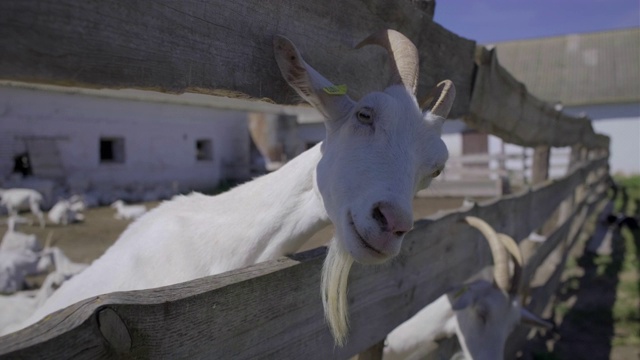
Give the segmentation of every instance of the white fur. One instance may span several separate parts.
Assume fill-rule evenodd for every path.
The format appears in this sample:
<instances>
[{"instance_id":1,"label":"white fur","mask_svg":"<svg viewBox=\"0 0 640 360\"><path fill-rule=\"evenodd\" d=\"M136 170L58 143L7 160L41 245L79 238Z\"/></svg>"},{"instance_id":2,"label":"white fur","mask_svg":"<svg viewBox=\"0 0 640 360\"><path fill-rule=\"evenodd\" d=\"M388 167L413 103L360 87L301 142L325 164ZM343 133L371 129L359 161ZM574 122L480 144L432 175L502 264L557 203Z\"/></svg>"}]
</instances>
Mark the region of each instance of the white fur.
<instances>
[{"instance_id":1,"label":"white fur","mask_svg":"<svg viewBox=\"0 0 640 360\"><path fill-rule=\"evenodd\" d=\"M503 360L504 347L508 336L517 325L522 323L523 316L534 319L539 327L546 323L522 307L519 295L509 294L497 288L490 273L491 269L487 268L468 283L457 287L435 300L391 332L386 339L383 360L423 359L437 348L437 339L457 335L466 359L485 360Z\"/></svg>"},{"instance_id":2,"label":"white fur","mask_svg":"<svg viewBox=\"0 0 640 360\"><path fill-rule=\"evenodd\" d=\"M70 200L66 200L62 199L64 200L60 200L49 210L48 215L49 220L55 224L67 225L71 223L80 221L84 220L84 215L79 212L85 209L84 202L78 201L73 202Z\"/></svg>"},{"instance_id":3,"label":"white fur","mask_svg":"<svg viewBox=\"0 0 640 360\"><path fill-rule=\"evenodd\" d=\"M21 250L19 251L12 251L0 252L0 293L12 293L23 289L26 276L38 274L45 270L46 265L41 265L40 257L36 252Z\"/></svg>"},{"instance_id":4,"label":"white fur","mask_svg":"<svg viewBox=\"0 0 640 360\"><path fill-rule=\"evenodd\" d=\"M47 276L39 290L22 291L8 296L0 296L0 329L0 333L9 333L15 331L21 322L25 321L38 307L42 305L45 301L54 291L58 287L64 282L87 267L87 265L83 264L74 263L67 258L59 248L54 247L46 249L39 255L42 257L53 257L52 262L55 266L55 270Z\"/></svg>"},{"instance_id":5,"label":"white fur","mask_svg":"<svg viewBox=\"0 0 640 360\"><path fill-rule=\"evenodd\" d=\"M38 219L41 227L45 227L44 216L40 208L43 198L41 194L35 190L32 189L16 188L10 189L0 189L0 204L6 207L10 216L17 216L20 208L25 205L28 205L30 210Z\"/></svg>"},{"instance_id":6,"label":"white fur","mask_svg":"<svg viewBox=\"0 0 640 360\"><path fill-rule=\"evenodd\" d=\"M115 217L117 219L134 220L140 217L145 214L147 210L146 206L142 205L126 205L123 200L118 200L111 204L111 207L117 210Z\"/></svg>"},{"instance_id":7,"label":"white fur","mask_svg":"<svg viewBox=\"0 0 640 360\"><path fill-rule=\"evenodd\" d=\"M380 263L393 257L399 252L404 233L412 227L412 199L417 189L427 186L443 166L449 155L440 137L442 118L419 109L414 95L402 85L394 85L353 102L347 95L328 95L321 89L332 84L303 61L293 43L279 36L274 43L276 59L284 77L295 90L326 116L327 135L325 141L295 158L276 171L214 197L193 193L187 196L177 196L149 212L130 225L111 248L85 271L64 284L24 325L32 324L48 314L83 299L104 293L158 287L219 273L296 252L311 235L331 222L336 226L336 232L323 273L325 306L332 330L339 343L346 337L346 283L350 265L354 260L363 263ZM371 123L363 123L361 115L364 110L370 115Z\"/></svg>"},{"instance_id":8,"label":"white fur","mask_svg":"<svg viewBox=\"0 0 640 360\"><path fill-rule=\"evenodd\" d=\"M347 290L349 272L354 260L342 247L340 242L333 239L322 269L321 285L321 293L327 322L332 326L332 330L335 340L338 345L342 346L346 340L348 333L348 313Z\"/></svg>"},{"instance_id":9,"label":"white fur","mask_svg":"<svg viewBox=\"0 0 640 360\"><path fill-rule=\"evenodd\" d=\"M17 231L17 224L27 222L23 218L12 216L10 216L7 220L8 229L3 236L2 241L0 244L0 252L22 251L24 250L33 251L37 251L41 248L38 243L36 235L24 233Z\"/></svg>"}]
</instances>

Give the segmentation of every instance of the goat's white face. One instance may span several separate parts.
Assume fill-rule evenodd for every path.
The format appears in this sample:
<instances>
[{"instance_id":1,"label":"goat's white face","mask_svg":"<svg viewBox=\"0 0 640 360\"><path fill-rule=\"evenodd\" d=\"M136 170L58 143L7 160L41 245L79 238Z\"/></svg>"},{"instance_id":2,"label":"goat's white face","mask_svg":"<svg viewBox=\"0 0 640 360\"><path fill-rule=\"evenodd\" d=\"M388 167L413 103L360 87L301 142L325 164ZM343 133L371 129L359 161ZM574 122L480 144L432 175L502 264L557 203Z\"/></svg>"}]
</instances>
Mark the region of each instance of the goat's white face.
<instances>
[{"instance_id":1,"label":"goat's white face","mask_svg":"<svg viewBox=\"0 0 640 360\"><path fill-rule=\"evenodd\" d=\"M501 291L492 283L485 281L477 281L466 286L466 291L452 301L452 306L456 313L456 319L458 323L458 338L467 358L476 360L489 359L503 359L503 353L507 337L521 321L521 306L518 297L513 297Z\"/></svg>"},{"instance_id":2,"label":"goat's white face","mask_svg":"<svg viewBox=\"0 0 640 360\"><path fill-rule=\"evenodd\" d=\"M412 199L418 189L429 185L431 179L441 171L448 157L447 149L440 137L440 123L426 120L413 97L401 86L392 86L382 93L372 93L350 106L343 117L328 124L327 137L323 146L323 156L317 168L317 184L326 209L336 229L337 237L356 260L363 263L376 263L397 255L405 233L413 227Z\"/></svg>"},{"instance_id":3,"label":"goat's white face","mask_svg":"<svg viewBox=\"0 0 640 360\"><path fill-rule=\"evenodd\" d=\"M304 62L294 45L287 38L277 37L274 42L277 61L284 77L297 92L324 115L327 135L322 147L323 156L318 165L316 175L317 187L329 217L336 229L336 238L355 260L364 263L378 263L395 256L399 252L404 234L413 227L412 200L418 189L428 186L433 178L441 172L448 157L446 146L440 138L443 114L437 115L420 109L411 88L403 84L393 84L382 92L370 93L355 103L347 94L332 95L322 90L334 85ZM450 92L446 112L448 114L454 91Z\"/></svg>"}]
</instances>

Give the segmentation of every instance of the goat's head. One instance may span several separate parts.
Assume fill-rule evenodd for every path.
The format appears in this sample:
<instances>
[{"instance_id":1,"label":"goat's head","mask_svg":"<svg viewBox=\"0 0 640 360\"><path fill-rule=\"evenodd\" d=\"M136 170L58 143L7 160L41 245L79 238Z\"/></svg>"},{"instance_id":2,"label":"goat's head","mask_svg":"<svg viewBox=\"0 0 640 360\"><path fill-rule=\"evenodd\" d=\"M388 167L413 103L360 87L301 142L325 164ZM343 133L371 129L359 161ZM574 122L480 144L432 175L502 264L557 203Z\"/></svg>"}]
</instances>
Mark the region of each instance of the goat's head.
<instances>
[{"instance_id":1,"label":"goat's head","mask_svg":"<svg viewBox=\"0 0 640 360\"><path fill-rule=\"evenodd\" d=\"M383 92L371 92L356 102L343 91L331 91L335 86L306 63L292 43L284 37L276 37L274 43L277 62L285 79L300 95L324 115L327 134L322 146L322 158L318 165L316 175L317 187L329 217L336 229L336 237L345 250L357 261L363 263L380 263L398 254L404 234L413 227L412 199L416 191L429 185L432 179L440 173L448 156L446 146L440 138L442 122L451 108L455 91L452 82L443 82L438 88L442 94L431 109L421 110L415 95L418 71L418 53L411 41L396 31L384 30L371 36L359 44L357 48L370 44L380 45L388 50L392 71L391 82Z\"/></svg>"},{"instance_id":2,"label":"goat's head","mask_svg":"<svg viewBox=\"0 0 640 360\"><path fill-rule=\"evenodd\" d=\"M316 188L336 232L323 271L323 299L326 313L336 341L340 344L346 336L346 281L353 260L366 264L381 263L399 254L404 234L413 227L412 198L418 190L428 186L433 178L441 172L448 157L448 151L440 137L442 123L450 111L455 95L455 88L451 81L443 81L432 93L433 105L427 108L427 101L419 103L415 96L418 74L418 52L412 42L402 34L392 30L385 30L372 35L356 46L379 45L387 50L390 57L391 80L384 91L370 93L355 102L346 93L346 89L334 85L305 62L292 42L283 37L276 37L274 41L276 60L284 77L297 93L325 116L326 138L322 145L322 157L316 169Z\"/></svg>"},{"instance_id":3,"label":"goat's head","mask_svg":"<svg viewBox=\"0 0 640 360\"><path fill-rule=\"evenodd\" d=\"M522 306L520 278L522 263L522 257L517 244L512 238L504 234L497 233L483 220L473 217L466 217L467 223L481 231L489 243L494 261L494 268L493 281L479 280L462 286L448 293L458 323L457 334L464 352L469 359L502 359L507 337L518 324L522 324L549 329L553 325L546 321L541 319L527 310ZM508 255L514 260L513 276L509 275Z\"/></svg>"}]
</instances>

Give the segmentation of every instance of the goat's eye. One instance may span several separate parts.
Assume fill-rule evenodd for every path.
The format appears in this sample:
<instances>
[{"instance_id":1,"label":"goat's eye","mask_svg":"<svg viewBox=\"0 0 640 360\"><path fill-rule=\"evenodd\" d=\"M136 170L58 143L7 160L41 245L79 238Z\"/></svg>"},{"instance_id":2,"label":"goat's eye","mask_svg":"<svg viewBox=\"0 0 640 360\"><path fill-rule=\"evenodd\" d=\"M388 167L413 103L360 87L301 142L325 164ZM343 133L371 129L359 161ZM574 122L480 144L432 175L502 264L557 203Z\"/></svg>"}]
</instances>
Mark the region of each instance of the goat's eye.
<instances>
[{"instance_id":1,"label":"goat's eye","mask_svg":"<svg viewBox=\"0 0 640 360\"><path fill-rule=\"evenodd\" d=\"M435 170L432 174L431 173L432 178L438 177L441 174L442 170L440 169Z\"/></svg>"},{"instance_id":2,"label":"goat's eye","mask_svg":"<svg viewBox=\"0 0 640 360\"><path fill-rule=\"evenodd\" d=\"M357 111L356 115L359 121L364 124L369 125L373 123L373 112L371 108L365 107Z\"/></svg>"},{"instance_id":3,"label":"goat's eye","mask_svg":"<svg viewBox=\"0 0 640 360\"><path fill-rule=\"evenodd\" d=\"M476 310L476 314L478 318L481 322L482 324L486 324L488 320L489 316L489 311L486 307L482 306L477 306L475 310Z\"/></svg>"}]
</instances>

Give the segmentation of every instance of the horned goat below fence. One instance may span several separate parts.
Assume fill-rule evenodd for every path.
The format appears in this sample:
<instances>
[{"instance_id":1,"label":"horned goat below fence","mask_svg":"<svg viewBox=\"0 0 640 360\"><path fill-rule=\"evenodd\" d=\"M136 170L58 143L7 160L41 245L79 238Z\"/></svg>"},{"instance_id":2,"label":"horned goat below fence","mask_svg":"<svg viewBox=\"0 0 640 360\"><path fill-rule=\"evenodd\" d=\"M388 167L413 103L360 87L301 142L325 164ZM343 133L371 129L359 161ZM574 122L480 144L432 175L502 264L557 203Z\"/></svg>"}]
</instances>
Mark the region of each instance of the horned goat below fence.
<instances>
[{"instance_id":1,"label":"horned goat below fence","mask_svg":"<svg viewBox=\"0 0 640 360\"><path fill-rule=\"evenodd\" d=\"M113 246L86 270L63 285L25 325L34 323L45 315L88 297L109 292L157 287L223 272L296 252L310 236L331 222L336 229L323 270L323 298L326 312L335 340L342 345L347 333L346 308L346 280L353 260L366 264L377 264L398 255L404 235L413 226L412 199L417 190L428 186L443 168L448 157L446 146L440 137L442 124L449 112L456 90L450 81L443 81L434 90L431 97L420 103L415 98L419 62L417 50L409 39L392 29L373 34L357 46L372 44L383 46L390 54L391 82L383 92L372 92L356 102L307 64L291 41L278 35L274 40L275 57L283 76L295 91L325 116L326 137L324 141L300 155L276 171L213 197L195 193L164 203L130 225Z\"/></svg>"},{"instance_id":2,"label":"horned goat below fence","mask_svg":"<svg viewBox=\"0 0 640 360\"><path fill-rule=\"evenodd\" d=\"M40 207L44 197L37 191L32 189L18 188L12 188L10 189L0 189L0 204L6 207L10 216L17 216L21 206L28 205L30 210L38 219L41 227L45 227L45 223L44 216Z\"/></svg>"},{"instance_id":3,"label":"horned goat below fence","mask_svg":"<svg viewBox=\"0 0 640 360\"><path fill-rule=\"evenodd\" d=\"M483 360L502 360L507 338L516 325L522 324L549 329L553 326L522 307L520 295L520 277L522 265L522 256L516 242L509 236L497 233L484 221L475 217L467 217L465 222L481 231L489 244L494 262L493 276L491 280L478 279L454 288L421 310L413 317L398 327L388 335L384 351L384 360L409 359L422 359L437 347L436 339L457 335L466 359ZM508 252L514 261L513 275L509 276Z\"/></svg>"}]
</instances>

